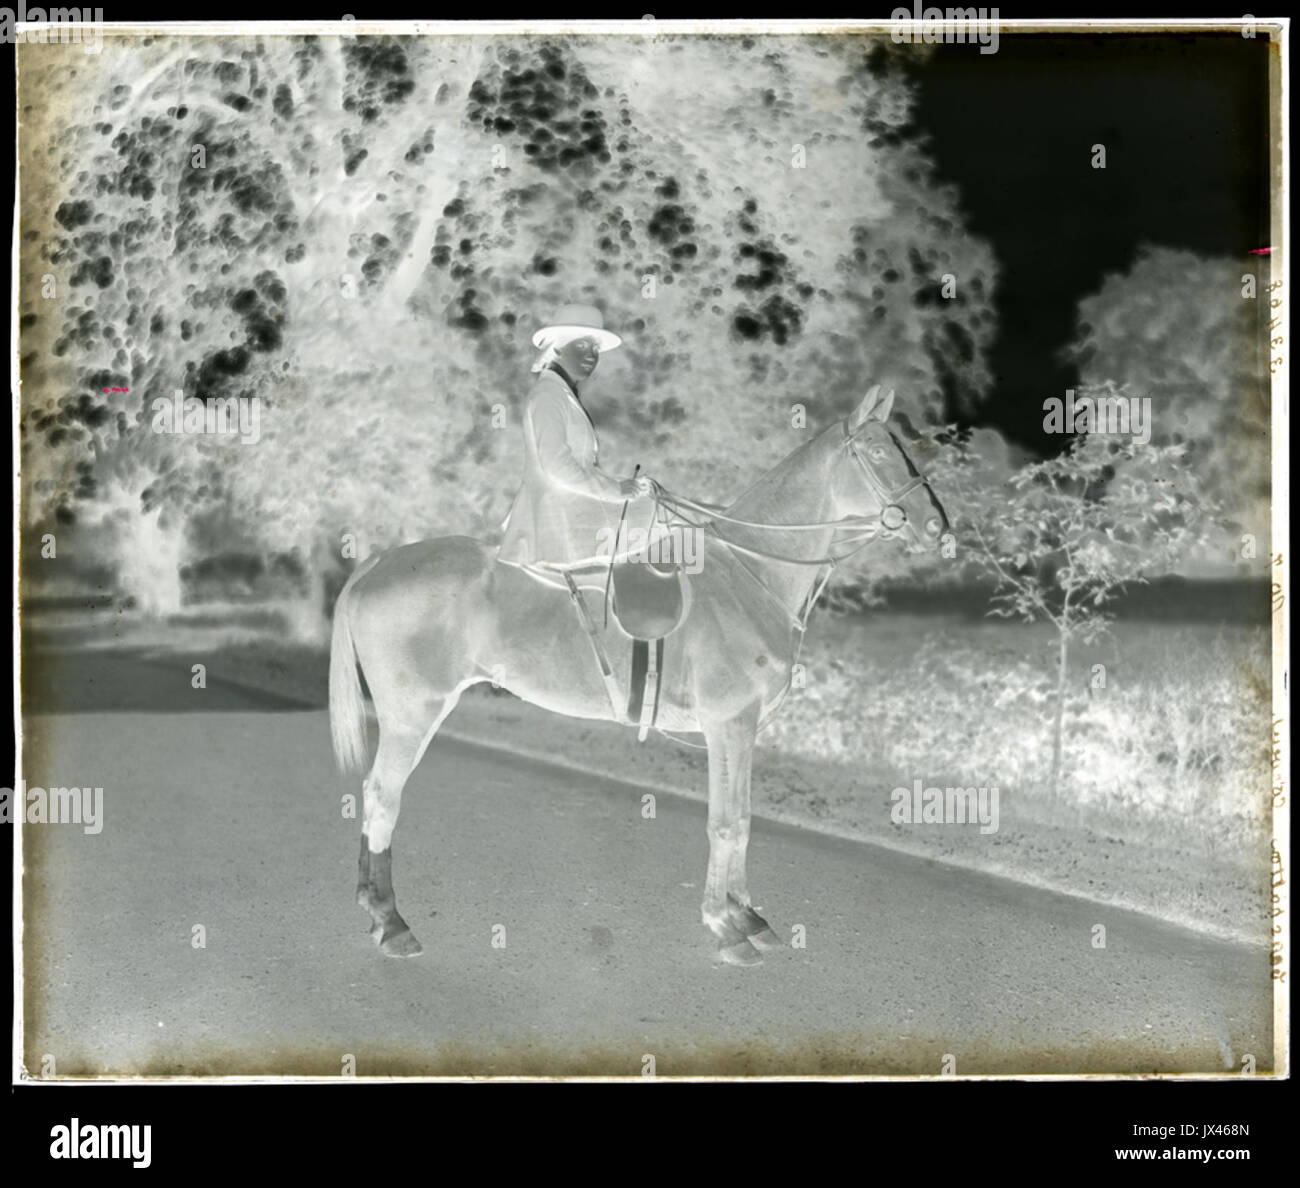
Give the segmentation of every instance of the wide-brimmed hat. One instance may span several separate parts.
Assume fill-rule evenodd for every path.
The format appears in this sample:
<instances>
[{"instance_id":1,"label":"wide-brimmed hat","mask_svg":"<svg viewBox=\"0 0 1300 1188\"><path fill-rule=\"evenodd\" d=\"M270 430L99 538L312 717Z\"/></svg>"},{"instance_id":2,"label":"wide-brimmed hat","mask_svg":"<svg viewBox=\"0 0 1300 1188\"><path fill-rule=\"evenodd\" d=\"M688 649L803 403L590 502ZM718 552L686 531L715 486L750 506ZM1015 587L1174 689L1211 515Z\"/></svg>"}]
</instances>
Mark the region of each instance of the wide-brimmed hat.
<instances>
[{"instance_id":1,"label":"wide-brimmed hat","mask_svg":"<svg viewBox=\"0 0 1300 1188\"><path fill-rule=\"evenodd\" d=\"M534 334L532 341L534 346L540 348L546 345L561 346L578 338L587 337L595 338L601 352L614 349L621 345L622 340L620 336L604 328L603 317L600 310L594 306L582 304L568 304L559 308L551 320Z\"/></svg>"}]
</instances>

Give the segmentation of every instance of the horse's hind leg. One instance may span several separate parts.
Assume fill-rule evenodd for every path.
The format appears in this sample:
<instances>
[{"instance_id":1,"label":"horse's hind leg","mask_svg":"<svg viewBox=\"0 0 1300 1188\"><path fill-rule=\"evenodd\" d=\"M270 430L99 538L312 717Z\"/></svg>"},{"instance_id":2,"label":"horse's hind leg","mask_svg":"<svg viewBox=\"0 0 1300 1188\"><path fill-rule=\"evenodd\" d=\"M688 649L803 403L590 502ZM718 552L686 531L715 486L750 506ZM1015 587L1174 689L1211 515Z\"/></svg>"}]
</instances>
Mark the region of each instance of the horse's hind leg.
<instances>
[{"instance_id":1,"label":"horse's hind leg","mask_svg":"<svg viewBox=\"0 0 1300 1188\"><path fill-rule=\"evenodd\" d=\"M360 906L368 908L370 895L370 870L368 838L363 825L363 830L361 837L360 852L358 866L358 879L356 895L357 902Z\"/></svg>"},{"instance_id":2,"label":"horse's hind leg","mask_svg":"<svg viewBox=\"0 0 1300 1188\"><path fill-rule=\"evenodd\" d=\"M364 818L357 895L358 903L367 909L372 918L371 936L386 955L393 956L416 956L422 948L396 907L391 868L391 839L400 809L402 790L423 749L421 737L393 727L381 727L379 744L374 763L364 785Z\"/></svg>"}]
</instances>

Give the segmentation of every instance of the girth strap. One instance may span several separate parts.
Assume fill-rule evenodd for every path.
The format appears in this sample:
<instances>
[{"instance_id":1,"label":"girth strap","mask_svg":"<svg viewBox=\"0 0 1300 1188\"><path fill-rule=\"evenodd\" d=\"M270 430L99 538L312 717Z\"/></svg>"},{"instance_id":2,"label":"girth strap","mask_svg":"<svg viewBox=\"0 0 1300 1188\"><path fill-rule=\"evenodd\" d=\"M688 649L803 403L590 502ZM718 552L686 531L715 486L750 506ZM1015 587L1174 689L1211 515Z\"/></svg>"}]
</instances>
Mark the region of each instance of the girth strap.
<instances>
[{"instance_id":1,"label":"girth strap","mask_svg":"<svg viewBox=\"0 0 1300 1188\"><path fill-rule=\"evenodd\" d=\"M639 723L641 717L646 676L648 669L649 641L635 638L632 644L632 661L627 714L629 721Z\"/></svg>"},{"instance_id":2,"label":"girth strap","mask_svg":"<svg viewBox=\"0 0 1300 1188\"><path fill-rule=\"evenodd\" d=\"M657 724L663 675L663 661L665 641L662 637L653 641L653 652L648 641L634 639L633 646L631 683L629 694L628 714L629 720L638 724L638 741L644 741L650 729ZM646 701L646 694L653 686L653 701Z\"/></svg>"}]
</instances>

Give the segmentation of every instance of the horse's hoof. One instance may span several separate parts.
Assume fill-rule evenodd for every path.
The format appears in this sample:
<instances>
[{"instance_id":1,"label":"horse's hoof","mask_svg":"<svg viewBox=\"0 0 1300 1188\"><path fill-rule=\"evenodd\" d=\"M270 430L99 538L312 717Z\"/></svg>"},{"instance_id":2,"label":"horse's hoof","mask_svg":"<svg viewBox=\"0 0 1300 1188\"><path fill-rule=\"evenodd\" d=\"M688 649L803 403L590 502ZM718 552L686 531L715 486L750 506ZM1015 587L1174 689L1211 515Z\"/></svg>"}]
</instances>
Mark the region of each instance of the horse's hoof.
<instances>
[{"instance_id":1,"label":"horse's hoof","mask_svg":"<svg viewBox=\"0 0 1300 1188\"><path fill-rule=\"evenodd\" d=\"M749 935L747 939L757 950L767 952L785 948L785 943L770 927L766 927L757 932Z\"/></svg>"},{"instance_id":2,"label":"horse's hoof","mask_svg":"<svg viewBox=\"0 0 1300 1188\"><path fill-rule=\"evenodd\" d=\"M422 947L409 929L382 940L380 946L385 955L392 957L413 957L422 954Z\"/></svg>"},{"instance_id":3,"label":"horse's hoof","mask_svg":"<svg viewBox=\"0 0 1300 1188\"><path fill-rule=\"evenodd\" d=\"M784 947L784 942L774 933L769 924L750 904L742 904L734 895L728 894L729 922L734 930L745 937L760 950L768 951Z\"/></svg>"},{"instance_id":4,"label":"horse's hoof","mask_svg":"<svg viewBox=\"0 0 1300 1188\"><path fill-rule=\"evenodd\" d=\"M725 964L745 967L760 965L763 959L761 955L747 939L728 945L719 945L717 952L719 960Z\"/></svg>"}]
</instances>

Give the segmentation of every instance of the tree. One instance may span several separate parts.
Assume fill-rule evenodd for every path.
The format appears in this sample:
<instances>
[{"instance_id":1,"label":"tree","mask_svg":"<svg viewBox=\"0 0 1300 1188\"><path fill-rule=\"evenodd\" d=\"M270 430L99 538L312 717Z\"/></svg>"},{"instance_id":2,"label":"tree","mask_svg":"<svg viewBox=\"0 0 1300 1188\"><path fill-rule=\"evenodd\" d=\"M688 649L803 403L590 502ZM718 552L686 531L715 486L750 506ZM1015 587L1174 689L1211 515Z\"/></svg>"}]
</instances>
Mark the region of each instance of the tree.
<instances>
[{"instance_id":1,"label":"tree","mask_svg":"<svg viewBox=\"0 0 1300 1188\"><path fill-rule=\"evenodd\" d=\"M594 390L605 466L627 474L637 462L669 486L704 499L727 499L825 424L843 416L875 381L897 388L899 407L919 423L934 423L946 399L971 406L986 392L994 266L988 245L964 232L955 191L940 184L911 119L912 85L885 37L656 36L639 37L234 37L115 39L68 77L37 68L49 46L24 55L25 102L41 115L24 141L22 301L24 494L29 516L89 517L139 452L139 515L173 536L164 555L185 556L187 518L222 502L244 530L240 550L295 548L304 561L336 553L342 531L381 547L418 534L495 534L515 492L532 331L562 302L594 299L627 344L603 365ZM151 405L180 389L187 396L260 400L262 433L257 442L148 441ZM53 80L75 86L80 103L55 102ZM40 295L44 275L55 277L57 297Z\"/></svg>"},{"instance_id":2,"label":"tree","mask_svg":"<svg viewBox=\"0 0 1300 1188\"><path fill-rule=\"evenodd\" d=\"M1268 539L1271 495L1270 402L1264 338L1270 312L1260 263L1202 257L1191 251L1144 245L1128 273L1108 276L1097 293L1080 302L1078 335L1066 351L1078 364L1084 386L1113 381L1138 397L1150 399L1153 444L1186 444L1187 462L1224 510L1225 522L1214 544L1217 557L1240 557L1240 534L1249 531L1262 541Z\"/></svg>"},{"instance_id":3,"label":"tree","mask_svg":"<svg viewBox=\"0 0 1300 1188\"><path fill-rule=\"evenodd\" d=\"M1050 786L1054 795L1059 789L1071 644L1092 642L1110 629L1112 617L1105 608L1128 586L1165 573L1190 550L1203 544L1214 523L1214 508L1188 463L1186 446L1156 446L1093 432L1078 436L1061 456L1021 466L1005 484L984 482L978 457L953 467L947 481L959 495L960 518L954 523L965 558L994 582L992 616L1050 623L1056 634L1056 682Z\"/></svg>"}]
</instances>

